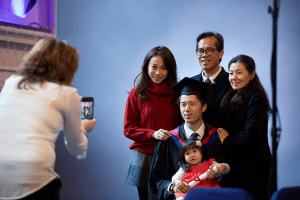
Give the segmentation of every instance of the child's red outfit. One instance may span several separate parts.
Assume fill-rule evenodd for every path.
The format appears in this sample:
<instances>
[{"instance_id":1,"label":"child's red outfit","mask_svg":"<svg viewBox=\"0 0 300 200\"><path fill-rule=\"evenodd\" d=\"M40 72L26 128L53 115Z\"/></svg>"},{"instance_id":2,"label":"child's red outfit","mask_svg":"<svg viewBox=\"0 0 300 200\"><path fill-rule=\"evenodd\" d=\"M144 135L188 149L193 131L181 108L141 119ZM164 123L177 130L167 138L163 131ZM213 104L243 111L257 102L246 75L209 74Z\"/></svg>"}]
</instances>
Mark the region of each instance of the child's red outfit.
<instances>
[{"instance_id":1,"label":"child's red outfit","mask_svg":"<svg viewBox=\"0 0 300 200\"><path fill-rule=\"evenodd\" d=\"M199 181L199 176L205 173L209 168L215 160L213 157L212 159L210 159L206 162L202 164L196 166L192 166L188 167L188 172L185 173L182 179L182 181L186 181L184 182L189 183L192 181ZM215 178L213 179L212 179L206 178L208 179L200 180L200 183L195 186L196 187L220 187L219 183L217 182ZM184 193L176 192L175 194L176 198L186 196L186 193Z\"/></svg>"}]
</instances>

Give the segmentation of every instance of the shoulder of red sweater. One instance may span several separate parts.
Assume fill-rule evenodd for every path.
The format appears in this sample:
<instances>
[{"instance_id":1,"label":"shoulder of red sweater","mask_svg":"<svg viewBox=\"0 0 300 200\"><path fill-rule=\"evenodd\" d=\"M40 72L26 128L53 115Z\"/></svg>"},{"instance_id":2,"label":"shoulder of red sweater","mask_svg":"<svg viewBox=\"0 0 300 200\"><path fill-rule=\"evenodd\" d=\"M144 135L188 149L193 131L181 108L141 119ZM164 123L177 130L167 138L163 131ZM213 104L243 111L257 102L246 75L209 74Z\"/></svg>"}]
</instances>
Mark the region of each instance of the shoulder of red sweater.
<instances>
[{"instance_id":1,"label":"shoulder of red sweater","mask_svg":"<svg viewBox=\"0 0 300 200\"><path fill-rule=\"evenodd\" d=\"M137 101L138 100L138 96L137 91L133 88L132 88L128 95L127 102L132 102L133 103Z\"/></svg>"},{"instance_id":2,"label":"shoulder of red sweater","mask_svg":"<svg viewBox=\"0 0 300 200\"><path fill-rule=\"evenodd\" d=\"M137 95L136 87L133 87L129 93L129 95L135 95L136 94Z\"/></svg>"}]
</instances>

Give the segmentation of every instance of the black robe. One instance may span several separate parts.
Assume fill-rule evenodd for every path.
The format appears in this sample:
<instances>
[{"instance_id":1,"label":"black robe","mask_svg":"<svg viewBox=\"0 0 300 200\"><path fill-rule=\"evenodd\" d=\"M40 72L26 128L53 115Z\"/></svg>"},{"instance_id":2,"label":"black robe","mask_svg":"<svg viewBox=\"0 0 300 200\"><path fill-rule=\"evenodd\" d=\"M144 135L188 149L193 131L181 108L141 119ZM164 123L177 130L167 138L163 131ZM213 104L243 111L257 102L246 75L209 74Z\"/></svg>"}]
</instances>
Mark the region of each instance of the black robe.
<instances>
[{"instance_id":1,"label":"black robe","mask_svg":"<svg viewBox=\"0 0 300 200\"><path fill-rule=\"evenodd\" d=\"M211 87L208 92L208 101L207 99L208 106L207 110L203 113L203 121L213 126L218 128L222 122L223 118L222 120L220 113L221 113L220 108L220 104L223 98L228 91L232 89L228 77L228 73L222 68L221 72L220 73L214 80L214 87ZM202 71L201 73L191 78L200 81L202 81Z\"/></svg>"},{"instance_id":2,"label":"black robe","mask_svg":"<svg viewBox=\"0 0 300 200\"><path fill-rule=\"evenodd\" d=\"M160 141L156 144L151 165L150 170L148 181L148 200L169 199L175 199L175 196L172 194L167 197L168 187L170 185L172 177L179 169L178 164L179 160L178 155L179 157L179 148L176 144L174 140L170 139L166 141ZM215 158L217 162L220 162L221 156L222 145L219 139L215 140L211 138L209 142L211 146L207 147L207 153L209 158ZM213 127L205 123L205 129L204 134L201 140L202 142L209 134L209 132ZM182 124L179 129L179 135L182 140L186 140L184 128L184 124ZM213 140L212 144L210 142Z\"/></svg>"}]
</instances>

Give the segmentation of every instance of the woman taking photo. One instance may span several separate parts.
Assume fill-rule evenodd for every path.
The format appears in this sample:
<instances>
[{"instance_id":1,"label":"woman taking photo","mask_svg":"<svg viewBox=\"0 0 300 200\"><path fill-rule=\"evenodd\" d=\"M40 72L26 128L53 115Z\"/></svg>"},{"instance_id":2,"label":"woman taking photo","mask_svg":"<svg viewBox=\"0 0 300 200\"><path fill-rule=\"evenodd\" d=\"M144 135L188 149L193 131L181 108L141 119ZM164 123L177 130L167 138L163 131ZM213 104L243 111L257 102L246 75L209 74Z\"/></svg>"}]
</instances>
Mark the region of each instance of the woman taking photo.
<instances>
[{"instance_id":1,"label":"woman taking photo","mask_svg":"<svg viewBox=\"0 0 300 200\"><path fill-rule=\"evenodd\" d=\"M7 79L1 92L0 103L0 130L0 189L0 199L18 199L29 200L34 199L55 200L59 199L59 191L61 186L61 182L58 174L54 171L55 161L55 142L58 137L60 131L63 130L66 147L70 154L75 155L80 159L85 158L87 149L87 139L86 134L94 128L95 120L81 120L81 107L80 98L76 89L70 86L74 75L78 67L78 54L77 50L66 43L54 38L46 38L37 42L25 58L19 69L19 75L14 75Z\"/></svg>"},{"instance_id":2,"label":"woman taking photo","mask_svg":"<svg viewBox=\"0 0 300 200\"><path fill-rule=\"evenodd\" d=\"M171 86L177 83L177 75L176 62L172 53L167 47L159 46L150 50L145 57L142 67L142 71L135 80L140 76L137 85L130 91L125 109L124 124L124 135L128 138L134 141L129 148L133 150L133 157L129 169L126 182L129 184L137 187L140 200L141 199L148 199L147 185L147 181L153 153L157 140L168 140L170 133L166 130L171 130L176 127L178 119L179 110Z\"/></svg>"},{"instance_id":3,"label":"woman taking photo","mask_svg":"<svg viewBox=\"0 0 300 200\"><path fill-rule=\"evenodd\" d=\"M255 62L251 57L244 55L238 55L229 62L229 80L233 89L228 92L224 97L221 103L221 108L225 113L223 129L220 128L219 136L225 151L227 162L230 166L231 170L229 174L223 177L224 178L222 186L242 188L248 190L255 199L267 199L268 195L268 180L271 162L271 155L268 143L268 115L272 113L267 96L263 87L260 82L255 70Z\"/></svg>"}]
</instances>

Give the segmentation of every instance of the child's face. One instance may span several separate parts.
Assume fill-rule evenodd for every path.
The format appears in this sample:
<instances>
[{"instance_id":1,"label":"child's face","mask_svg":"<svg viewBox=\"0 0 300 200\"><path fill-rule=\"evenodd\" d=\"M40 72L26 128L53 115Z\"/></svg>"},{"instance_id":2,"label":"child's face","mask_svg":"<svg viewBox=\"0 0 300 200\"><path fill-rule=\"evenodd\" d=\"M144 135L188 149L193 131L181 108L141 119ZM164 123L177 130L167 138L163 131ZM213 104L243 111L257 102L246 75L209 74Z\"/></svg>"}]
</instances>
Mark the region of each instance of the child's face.
<instances>
[{"instance_id":1,"label":"child's face","mask_svg":"<svg viewBox=\"0 0 300 200\"><path fill-rule=\"evenodd\" d=\"M193 165L197 165L201 163L202 161L202 156L199 150L194 148L195 149L191 149L185 152L185 159L187 163Z\"/></svg>"}]
</instances>

